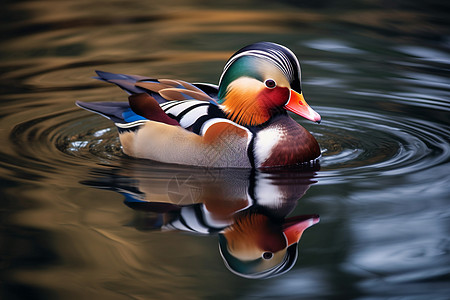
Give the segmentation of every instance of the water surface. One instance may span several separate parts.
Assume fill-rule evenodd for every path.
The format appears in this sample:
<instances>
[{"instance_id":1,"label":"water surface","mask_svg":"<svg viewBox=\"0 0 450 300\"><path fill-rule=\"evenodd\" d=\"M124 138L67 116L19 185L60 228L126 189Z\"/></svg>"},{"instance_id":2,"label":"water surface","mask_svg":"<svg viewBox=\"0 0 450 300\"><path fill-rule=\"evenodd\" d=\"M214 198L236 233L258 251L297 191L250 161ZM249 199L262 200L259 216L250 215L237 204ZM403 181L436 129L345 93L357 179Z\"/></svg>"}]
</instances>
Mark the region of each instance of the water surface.
<instances>
[{"instance_id":1,"label":"water surface","mask_svg":"<svg viewBox=\"0 0 450 300\"><path fill-rule=\"evenodd\" d=\"M0 241L0 299L192 299L215 298L360 299L400 298L415 299L448 299L450 266L449 217L450 182L449 169L449 115L450 105L448 5L443 1L418 1L390 4L380 1L323 1L319 4L298 4L294 1L229 1L225 4L182 0L159 3L111 1L6 1L1 12L0 82L1 96L0 129L1 226ZM319 167L286 170L270 175L243 170L234 172L179 167L129 158L123 154L113 125L107 120L74 107L74 101L122 101L126 96L116 88L92 79L94 69L192 81L217 83L225 61L234 51L247 44L263 40L273 41L287 46L297 54L302 64L303 88L307 102L322 115L323 122L319 125L295 118L318 139L323 151ZM187 207L218 185L225 196L251 194L260 207L270 207L280 190L289 191L285 206L277 207L278 218L315 214L320 215L320 222L305 231L298 246L298 259L289 272L267 279L248 279L230 272L220 255L217 232L162 230L166 215L123 203L131 195L159 202L174 202Z\"/></svg>"}]
</instances>

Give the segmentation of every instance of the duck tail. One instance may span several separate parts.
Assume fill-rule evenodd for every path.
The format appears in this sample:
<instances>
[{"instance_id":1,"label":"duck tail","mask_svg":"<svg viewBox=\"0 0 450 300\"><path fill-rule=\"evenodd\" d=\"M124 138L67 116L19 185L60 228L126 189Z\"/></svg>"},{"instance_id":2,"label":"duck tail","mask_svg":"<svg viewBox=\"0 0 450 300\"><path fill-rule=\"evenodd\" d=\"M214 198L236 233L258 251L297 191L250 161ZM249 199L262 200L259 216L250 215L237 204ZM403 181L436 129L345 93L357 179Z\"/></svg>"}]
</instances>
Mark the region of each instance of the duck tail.
<instances>
[{"instance_id":1,"label":"duck tail","mask_svg":"<svg viewBox=\"0 0 450 300\"><path fill-rule=\"evenodd\" d=\"M107 72L96 70L97 77L92 77L95 79L115 84L130 95L133 94L146 92L144 90L136 86L135 85L137 81L148 79L147 77L137 75L133 75L119 74Z\"/></svg>"},{"instance_id":2,"label":"duck tail","mask_svg":"<svg viewBox=\"0 0 450 300\"><path fill-rule=\"evenodd\" d=\"M96 70L98 76L93 78L95 79L111 83L116 85L130 95L145 93L154 98L158 104L167 102L167 100L159 94L159 91L167 85L161 84L158 79L137 75L133 75L114 73Z\"/></svg>"},{"instance_id":3,"label":"duck tail","mask_svg":"<svg viewBox=\"0 0 450 300\"><path fill-rule=\"evenodd\" d=\"M93 112L102 116L116 123L126 123L124 116L124 112L130 110L130 106L128 102L88 102L76 101L77 106L86 110Z\"/></svg>"}]
</instances>

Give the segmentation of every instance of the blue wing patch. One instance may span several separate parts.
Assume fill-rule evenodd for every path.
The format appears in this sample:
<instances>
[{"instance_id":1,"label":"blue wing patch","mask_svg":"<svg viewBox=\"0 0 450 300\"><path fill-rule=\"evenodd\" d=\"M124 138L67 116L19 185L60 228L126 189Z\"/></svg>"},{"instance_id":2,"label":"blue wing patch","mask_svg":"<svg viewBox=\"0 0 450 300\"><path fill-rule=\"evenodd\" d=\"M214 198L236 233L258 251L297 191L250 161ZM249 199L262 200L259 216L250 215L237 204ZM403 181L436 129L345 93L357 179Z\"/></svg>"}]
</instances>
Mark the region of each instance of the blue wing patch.
<instances>
[{"instance_id":1,"label":"blue wing patch","mask_svg":"<svg viewBox=\"0 0 450 300\"><path fill-rule=\"evenodd\" d=\"M130 193L125 192L121 192L122 195L126 197L125 198L124 202L125 204L132 203L147 203L149 202L139 199L138 200L138 195Z\"/></svg>"},{"instance_id":2,"label":"blue wing patch","mask_svg":"<svg viewBox=\"0 0 450 300\"><path fill-rule=\"evenodd\" d=\"M141 116L132 111L131 108L128 108L128 109L122 112L122 116L124 120L126 123L130 123L135 121L144 120L148 120L148 119Z\"/></svg>"}]
</instances>

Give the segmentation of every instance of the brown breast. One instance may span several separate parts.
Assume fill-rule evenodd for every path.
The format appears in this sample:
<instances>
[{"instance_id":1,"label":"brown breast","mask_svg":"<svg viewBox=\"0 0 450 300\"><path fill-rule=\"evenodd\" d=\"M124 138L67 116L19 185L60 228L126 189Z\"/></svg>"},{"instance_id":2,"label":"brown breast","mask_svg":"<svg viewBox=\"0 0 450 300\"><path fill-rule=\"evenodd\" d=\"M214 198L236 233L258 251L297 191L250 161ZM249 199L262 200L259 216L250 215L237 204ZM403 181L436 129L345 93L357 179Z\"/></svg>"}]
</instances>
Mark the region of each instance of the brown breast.
<instances>
[{"instance_id":1,"label":"brown breast","mask_svg":"<svg viewBox=\"0 0 450 300\"><path fill-rule=\"evenodd\" d=\"M289 165L293 165L311 161L320 156L320 148L315 138L304 128L287 115L277 116L266 128L258 132L255 142L255 162L261 167L268 167Z\"/></svg>"}]
</instances>

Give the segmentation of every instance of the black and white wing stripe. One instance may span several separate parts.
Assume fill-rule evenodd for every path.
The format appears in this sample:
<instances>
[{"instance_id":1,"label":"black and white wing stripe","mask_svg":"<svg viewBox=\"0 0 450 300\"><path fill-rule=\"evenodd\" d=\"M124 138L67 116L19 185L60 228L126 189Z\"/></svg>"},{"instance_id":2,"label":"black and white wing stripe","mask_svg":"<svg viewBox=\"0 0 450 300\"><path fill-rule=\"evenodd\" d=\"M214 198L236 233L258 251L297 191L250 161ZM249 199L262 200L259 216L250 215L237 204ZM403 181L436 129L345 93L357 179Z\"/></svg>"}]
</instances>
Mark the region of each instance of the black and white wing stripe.
<instances>
[{"instance_id":1,"label":"black and white wing stripe","mask_svg":"<svg viewBox=\"0 0 450 300\"><path fill-rule=\"evenodd\" d=\"M178 218L163 226L163 230L177 230L190 232L200 234L212 234L220 232L224 228L230 225L230 222L222 222L218 221L211 217L209 212L205 209L204 205L200 204L198 205L194 205L186 206L182 207Z\"/></svg>"},{"instance_id":2,"label":"black and white wing stripe","mask_svg":"<svg viewBox=\"0 0 450 300\"><path fill-rule=\"evenodd\" d=\"M185 100L181 101L171 101L161 104L161 107L166 114L173 118L177 120L183 128L187 128L191 126L200 118L208 114L208 109L211 103L207 102L198 100Z\"/></svg>"},{"instance_id":3,"label":"black and white wing stripe","mask_svg":"<svg viewBox=\"0 0 450 300\"><path fill-rule=\"evenodd\" d=\"M224 113L214 104L205 101L197 100L184 100L180 101L169 101L160 105L164 112L172 118L176 119L184 129L190 128L194 133L199 134L204 123L211 119L226 119Z\"/></svg>"}]
</instances>

